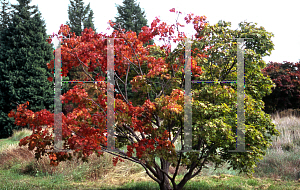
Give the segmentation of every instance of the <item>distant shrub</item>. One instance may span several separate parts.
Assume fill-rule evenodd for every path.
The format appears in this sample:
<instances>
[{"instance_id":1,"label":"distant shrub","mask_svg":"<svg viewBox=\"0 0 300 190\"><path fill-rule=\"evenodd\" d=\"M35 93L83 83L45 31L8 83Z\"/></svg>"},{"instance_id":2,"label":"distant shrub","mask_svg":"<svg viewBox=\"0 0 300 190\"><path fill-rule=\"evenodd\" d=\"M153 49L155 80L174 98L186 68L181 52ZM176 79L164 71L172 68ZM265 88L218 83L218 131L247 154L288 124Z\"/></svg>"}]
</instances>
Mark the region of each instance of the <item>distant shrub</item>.
<instances>
[{"instance_id":1,"label":"distant shrub","mask_svg":"<svg viewBox=\"0 0 300 190\"><path fill-rule=\"evenodd\" d=\"M300 108L300 63L294 63L284 61L284 63L270 62L267 67L265 67L262 71L265 76L268 75L276 85L275 89L273 89L271 94L262 98L265 103L265 112L269 113L273 113L277 111L280 111L291 108L292 109L296 109Z\"/></svg>"}]
</instances>

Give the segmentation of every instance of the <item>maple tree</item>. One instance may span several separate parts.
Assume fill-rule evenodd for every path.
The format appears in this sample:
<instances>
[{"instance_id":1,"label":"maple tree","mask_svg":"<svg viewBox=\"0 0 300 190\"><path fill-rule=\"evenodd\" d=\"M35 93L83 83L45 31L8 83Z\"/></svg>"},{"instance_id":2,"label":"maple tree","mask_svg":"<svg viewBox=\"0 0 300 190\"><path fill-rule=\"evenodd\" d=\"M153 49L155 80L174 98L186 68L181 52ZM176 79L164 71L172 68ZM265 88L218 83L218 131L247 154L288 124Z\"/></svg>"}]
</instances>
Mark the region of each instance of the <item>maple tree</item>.
<instances>
[{"instance_id":1,"label":"maple tree","mask_svg":"<svg viewBox=\"0 0 300 190\"><path fill-rule=\"evenodd\" d=\"M250 49L264 47L259 50L262 54L271 49L264 46L250 46L245 57L245 76L246 82L251 84L251 80L256 79L262 84L245 88L246 132L246 149L250 149L254 152L241 152L231 153L227 150L235 150L236 110L236 87L232 84L203 85L193 86L192 107L193 116L192 131L192 147L199 152L176 152L174 144L181 134L182 151L184 147L183 140L184 130L184 68L185 62L184 51L185 34L179 31L179 27L185 27L179 23L168 25L157 18L152 22L151 27L144 26L138 36L133 32L127 32L115 30L111 35L96 34L90 29L85 29L81 37L70 34L68 25L62 25L58 33L72 37L63 40L61 48L62 60L62 75L65 76L72 67L82 66L87 75L83 80L104 81L107 73L107 38L114 38L115 66L115 77L116 81L128 83L127 76L123 82L121 78L129 74L129 64L137 74L130 82L134 91L145 95L139 99L140 105L134 106L128 100L121 90L115 97L116 145L113 151L107 148L106 127L107 96L106 92L107 86L105 82L97 84L90 91L99 91L98 97L92 98L80 85L76 85L62 96L61 100L63 105L71 101L78 105L72 112L62 116L62 137L65 149L74 150L73 154L65 152L46 152L46 149L53 149L54 138L48 129L54 127L54 116L45 109L35 113L26 108L29 102L18 106L17 111L12 110L8 116L15 117L16 124L22 126L29 124L33 130L33 134L20 140L20 146L28 145L30 150L35 150L37 160L44 154L49 155L51 165L57 166L61 162L76 156L84 161L88 161L88 156L95 152L99 156L106 152L115 156L113 160L114 165L125 159L135 162L143 166L150 177L157 182L162 190L172 189L179 190L191 179L200 173L201 169L210 161L215 163L217 169L222 163L229 162L232 167L250 175L255 166L255 162L261 159L270 143L273 135L279 135L269 116L262 111L261 97L269 92L273 81L261 74L260 67L264 66L261 61L261 55ZM196 34L192 37L191 52L191 62L192 80L229 80L236 79L236 43L228 39L235 37L245 37L245 30L251 30L267 34L255 44L270 42L269 36L265 31L247 23L241 25L242 31L233 31L228 28L230 24L225 22L210 26L206 21L206 17L189 14L185 18L186 24L193 23ZM166 38L180 44L172 52L169 44L158 46L154 45L142 46L155 36L159 36L161 41ZM174 183L180 166L186 166L188 170L179 184ZM172 178L168 173L170 165L176 168ZM49 69L54 69L54 59L47 64ZM155 157L160 158L160 166L155 162ZM127 153L119 149L127 145ZM150 91L156 95L152 100L149 95ZM101 68L99 73L94 72L95 68ZM229 57L230 61L225 61L224 55ZM46 129L42 130L42 125L48 125ZM178 35L174 35L176 28ZM176 10L177 15L182 13ZM174 8L169 12L175 12ZM111 28L113 23L109 21ZM259 89L261 93L255 93ZM141 137L137 136L138 131Z\"/></svg>"}]
</instances>

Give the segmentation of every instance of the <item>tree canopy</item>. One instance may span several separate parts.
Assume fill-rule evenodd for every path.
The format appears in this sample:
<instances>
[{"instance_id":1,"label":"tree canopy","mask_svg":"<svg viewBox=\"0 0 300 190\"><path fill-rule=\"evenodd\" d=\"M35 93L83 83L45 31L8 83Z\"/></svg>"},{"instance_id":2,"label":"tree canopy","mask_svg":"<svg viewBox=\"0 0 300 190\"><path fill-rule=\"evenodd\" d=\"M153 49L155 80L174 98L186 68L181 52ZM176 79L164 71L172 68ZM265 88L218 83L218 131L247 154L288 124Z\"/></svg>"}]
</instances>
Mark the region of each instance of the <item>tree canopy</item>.
<instances>
[{"instance_id":1,"label":"tree canopy","mask_svg":"<svg viewBox=\"0 0 300 190\"><path fill-rule=\"evenodd\" d=\"M7 11L10 11L11 9L11 7L9 7L9 0L7 3L7 0L1 0L1 6L2 4L1 8L0 23L0 32L4 30L4 29L8 27L8 24L11 20L11 13Z\"/></svg>"},{"instance_id":2,"label":"tree canopy","mask_svg":"<svg viewBox=\"0 0 300 190\"><path fill-rule=\"evenodd\" d=\"M69 25L71 33L75 32L76 36L81 36L81 34L85 28L89 29L90 28L94 31L96 32L94 24L93 17L94 14L90 7L90 3L86 6L84 6L84 4L83 0L70 0L70 4L68 8L68 13L69 21L67 21L67 25ZM80 81L83 75L85 75L84 71L80 67L78 68L72 68L69 73L68 78L64 78L64 80L73 81ZM68 89L77 84L74 83L70 84L66 83L63 84L63 85L65 89ZM72 104L68 105L71 111L73 106ZM66 90L63 91L66 92Z\"/></svg>"}]
</instances>

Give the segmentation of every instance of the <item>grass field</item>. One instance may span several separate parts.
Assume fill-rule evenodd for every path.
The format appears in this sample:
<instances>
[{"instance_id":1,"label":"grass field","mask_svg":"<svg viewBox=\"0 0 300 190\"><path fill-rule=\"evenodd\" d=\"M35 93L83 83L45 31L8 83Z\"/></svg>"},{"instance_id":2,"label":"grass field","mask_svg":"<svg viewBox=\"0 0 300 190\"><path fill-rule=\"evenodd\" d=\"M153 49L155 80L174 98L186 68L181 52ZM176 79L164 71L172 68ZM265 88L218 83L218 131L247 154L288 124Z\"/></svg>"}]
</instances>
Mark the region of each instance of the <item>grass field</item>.
<instances>
[{"instance_id":1,"label":"grass field","mask_svg":"<svg viewBox=\"0 0 300 190\"><path fill-rule=\"evenodd\" d=\"M53 167L49 166L49 158L45 156L42 160L36 161L33 152L28 150L27 147L18 147L18 143L20 139L31 134L30 130L23 130L21 131L15 131L14 135L7 139L0 139L0 189L86 189L131 190L155 189L159 189L158 184L153 181L146 173L142 166L129 161L119 162L115 168L112 163L112 155L104 153L104 157L97 158L95 155L91 155L89 163L74 160L61 163L58 167ZM263 160L259 162L252 179L248 178L244 174L238 175L236 171L226 169L227 165L213 172L213 166L211 163L208 168L203 169L201 173L186 184L185 189L201 189L205 190L212 189L231 189L235 190L254 189L300 189L300 137L300 119L291 116L282 118L275 117L273 121L281 134L278 138L273 140L272 146L268 150L266 155ZM184 174L186 172L185 168L180 168L180 174ZM179 175L178 180L182 179L183 175ZM170 174L174 171L171 167Z\"/></svg>"}]
</instances>

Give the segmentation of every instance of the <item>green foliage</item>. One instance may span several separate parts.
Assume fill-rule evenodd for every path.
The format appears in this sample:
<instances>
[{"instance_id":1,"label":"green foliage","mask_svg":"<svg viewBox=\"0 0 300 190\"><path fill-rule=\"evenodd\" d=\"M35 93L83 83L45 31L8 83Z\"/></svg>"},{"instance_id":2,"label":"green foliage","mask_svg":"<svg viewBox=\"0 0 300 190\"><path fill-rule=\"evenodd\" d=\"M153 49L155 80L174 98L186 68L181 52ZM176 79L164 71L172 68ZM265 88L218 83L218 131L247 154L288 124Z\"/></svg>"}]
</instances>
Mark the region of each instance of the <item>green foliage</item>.
<instances>
[{"instance_id":1,"label":"green foliage","mask_svg":"<svg viewBox=\"0 0 300 190\"><path fill-rule=\"evenodd\" d=\"M0 74L1 78L0 83L0 138L6 138L12 135L13 129L18 129L21 127L14 125L14 118L8 118L8 113L18 105L29 101L30 110L39 111L43 109L52 110L54 109L53 91L54 87L54 83L46 79L52 75L47 69L46 63L54 58L51 45L45 40L47 36L46 33L45 24L36 6L29 6L30 0L18 0L19 5L11 5L14 8L12 22L8 23L8 27L1 32L0 40L1 44L0 51Z\"/></svg>"},{"instance_id":2,"label":"green foliage","mask_svg":"<svg viewBox=\"0 0 300 190\"><path fill-rule=\"evenodd\" d=\"M11 13L8 13L9 10L10 12L11 7L8 7L9 3L9 2L6 1L8 0L1 0L1 5L2 5L1 9L0 20L0 32L4 30L4 29L8 27L8 23L10 22L11 18Z\"/></svg>"},{"instance_id":3,"label":"green foliage","mask_svg":"<svg viewBox=\"0 0 300 190\"><path fill-rule=\"evenodd\" d=\"M264 97L263 100L265 103L265 111L268 113L273 113L279 111L285 110L290 108L292 109L296 109L300 108L300 79L299 81L300 75L300 63L296 63L294 64L290 62L286 62L280 63L274 62L270 62L267 67L263 69L263 73L269 76L276 85L276 86L272 91L270 95Z\"/></svg>"},{"instance_id":4,"label":"green foliage","mask_svg":"<svg viewBox=\"0 0 300 190\"><path fill-rule=\"evenodd\" d=\"M145 11L142 11L139 5L140 4L136 4L135 0L123 0L123 6L117 6L117 8L119 16L114 18L117 20L113 23L117 23L118 24L113 27L116 30L118 30L120 25L121 29L125 29L125 32L131 31L136 32L137 36L141 32L141 28L144 26L147 26L147 20L145 17Z\"/></svg>"},{"instance_id":5,"label":"green foliage","mask_svg":"<svg viewBox=\"0 0 300 190\"><path fill-rule=\"evenodd\" d=\"M222 163L229 162L230 168L237 169L250 175L259 160L265 154L266 150L271 144L271 136L279 136L279 132L275 128L269 115L263 112L264 105L262 98L266 95L271 93L271 89L274 85L269 77L263 75L262 70L266 65L261 57L270 53L274 46L271 40L273 34L265 31L263 27L259 28L254 24L243 22L239 24L240 29L231 31L229 22L220 21L218 24L205 27L198 35L205 36L201 39L197 39L192 42L192 49L197 48L202 51L207 46L206 54L209 57L203 57L196 60L204 72L201 76L197 77L192 75L192 80L217 81L237 81L237 44L234 38L253 38L252 41L245 40L244 60L245 68L245 138L246 150L252 150L252 153L246 152L241 152L233 153L228 151L236 148L236 140L234 137L236 133L237 117L236 108L237 88L236 84L230 83L206 83L204 84L196 83L192 85L193 102L192 119L193 150L198 150L200 154L205 152L209 155L207 160L215 163L217 169ZM182 163L191 169L193 163L199 159L199 153L192 152L182 153ZM164 123L166 127L173 121L177 122L172 126L181 126L183 122L183 115L167 119ZM183 44L179 44L168 59L173 60L185 51ZM178 82L183 75L179 71L174 80ZM174 127L173 132L177 131L179 127ZM195 56L195 52L192 52L192 56ZM183 86L179 81L179 86Z\"/></svg>"}]
</instances>

